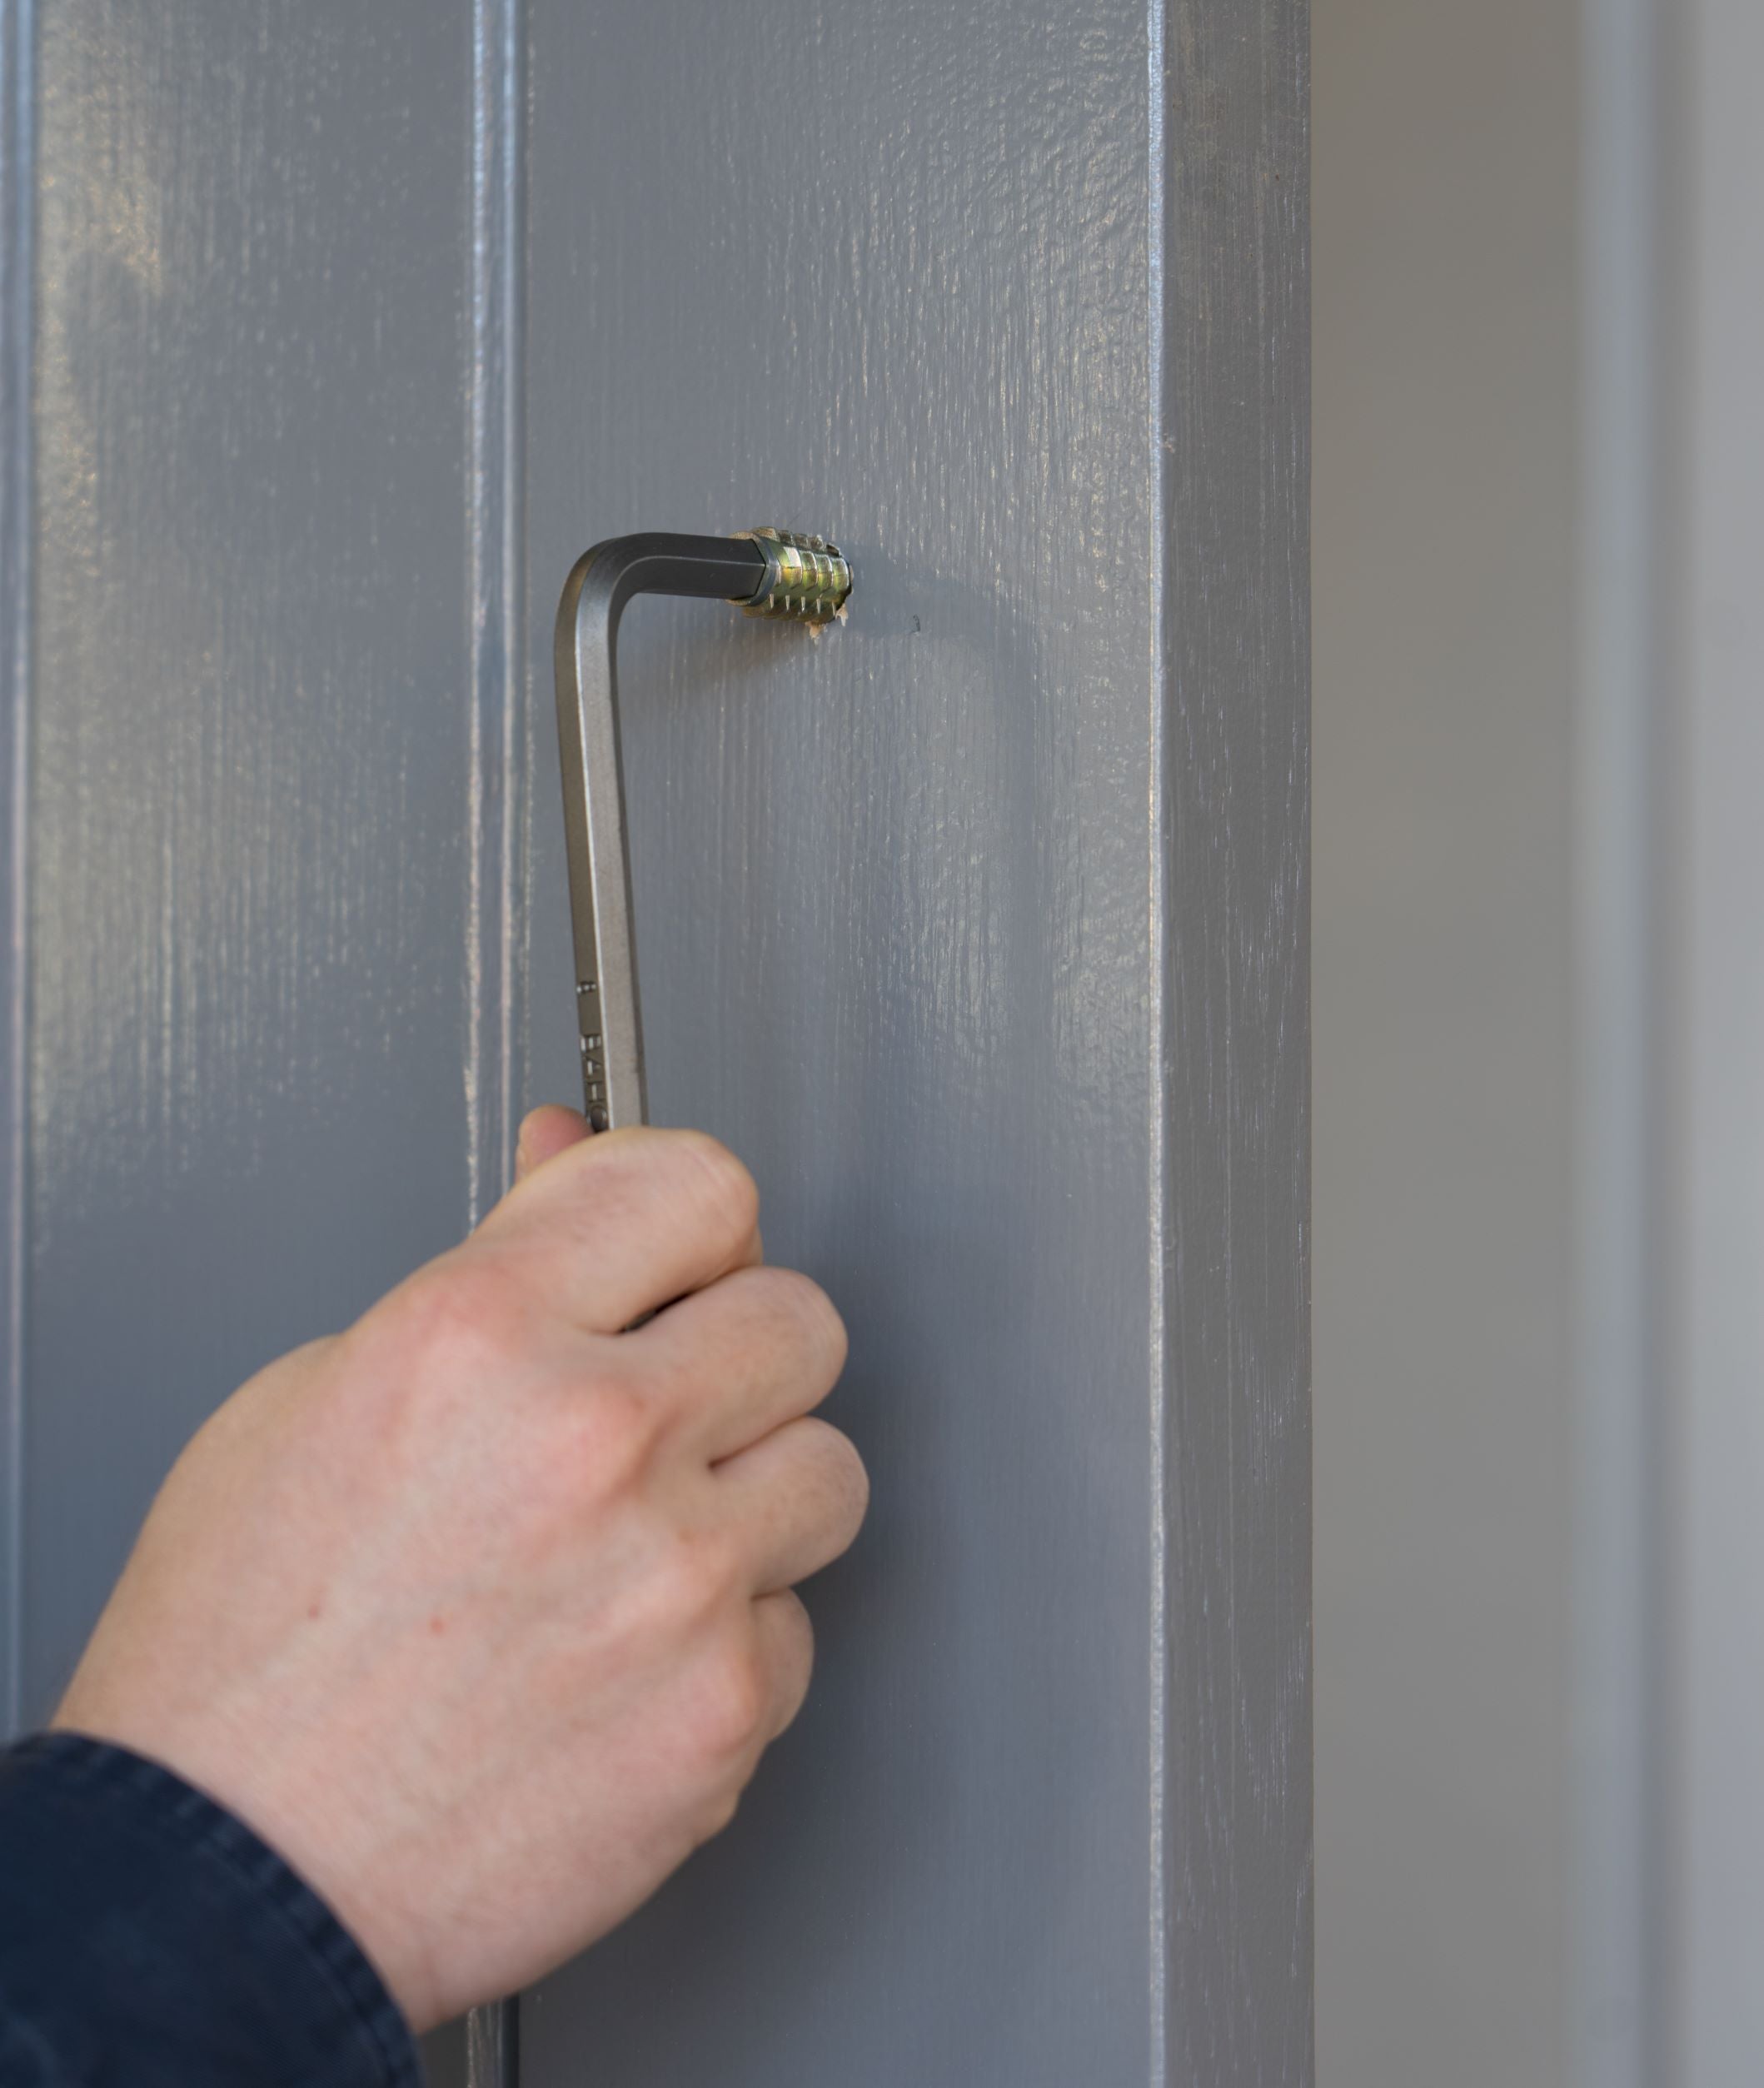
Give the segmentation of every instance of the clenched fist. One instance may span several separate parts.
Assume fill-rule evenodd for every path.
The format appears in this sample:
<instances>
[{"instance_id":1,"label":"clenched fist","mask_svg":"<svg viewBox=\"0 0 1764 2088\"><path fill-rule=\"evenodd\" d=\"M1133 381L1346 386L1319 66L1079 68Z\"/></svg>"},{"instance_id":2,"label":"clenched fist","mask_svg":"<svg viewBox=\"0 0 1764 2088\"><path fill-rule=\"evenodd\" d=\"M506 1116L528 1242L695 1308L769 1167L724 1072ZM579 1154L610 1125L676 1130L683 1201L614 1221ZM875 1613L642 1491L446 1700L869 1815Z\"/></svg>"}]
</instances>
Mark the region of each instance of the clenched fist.
<instances>
[{"instance_id":1,"label":"clenched fist","mask_svg":"<svg viewBox=\"0 0 1764 2088\"><path fill-rule=\"evenodd\" d=\"M554 1109L527 1120L518 1184L463 1245L416 1273L347 1330L279 1360L237 1392L201 1431L168 1478L55 1721L156 1757L240 1814L306 1876L356 1935L418 2029L530 1981L619 1921L730 1816L765 1745L791 1721L810 1678L810 1627L792 1587L850 1544L866 1506L865 1470L845 1436L808 1415L835 1383L846 1349L840 1318L814 1283L761 1264L754 1183L725 1149L698 1134L633 1129L586 1139L580 1119Z\"/></svg>"}]
</instances>

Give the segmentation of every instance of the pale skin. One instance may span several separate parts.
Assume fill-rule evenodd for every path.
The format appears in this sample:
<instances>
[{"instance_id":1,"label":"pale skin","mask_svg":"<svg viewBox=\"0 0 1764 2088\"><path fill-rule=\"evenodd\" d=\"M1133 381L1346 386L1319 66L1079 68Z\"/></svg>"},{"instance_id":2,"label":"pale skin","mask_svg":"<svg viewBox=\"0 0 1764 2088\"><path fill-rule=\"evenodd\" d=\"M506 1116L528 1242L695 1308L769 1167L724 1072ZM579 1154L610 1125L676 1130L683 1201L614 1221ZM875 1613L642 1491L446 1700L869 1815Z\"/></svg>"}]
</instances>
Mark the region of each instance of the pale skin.
<instances>
[{"instance_id":1,"label":"pale skin","mask_svg":"<svg viewBox=\"0 0 1764 2088\"><path fill-rule=\"evenodd\" d=\"M573 1112L546 1109L523 1125L516 1186L465 1243L416 1273L345 1332L286 1356L245 1384L198 1433L169 1476L53 1722L127 1746L170 1767L246 1819L311 1882L356 1936L418 2031L531 1981L614 1926L730 1816L765 1748L793 1719L809 1682L812 1634L794 1586L846 1550L865 1514L868 1483L852 1444L811 1412L834 1385L846 1354L840 1317L812 1281L763 1264L753 1180L727 1149L699 1134L635 1129L590 1138Z\"/></svg>"}]
</instances>

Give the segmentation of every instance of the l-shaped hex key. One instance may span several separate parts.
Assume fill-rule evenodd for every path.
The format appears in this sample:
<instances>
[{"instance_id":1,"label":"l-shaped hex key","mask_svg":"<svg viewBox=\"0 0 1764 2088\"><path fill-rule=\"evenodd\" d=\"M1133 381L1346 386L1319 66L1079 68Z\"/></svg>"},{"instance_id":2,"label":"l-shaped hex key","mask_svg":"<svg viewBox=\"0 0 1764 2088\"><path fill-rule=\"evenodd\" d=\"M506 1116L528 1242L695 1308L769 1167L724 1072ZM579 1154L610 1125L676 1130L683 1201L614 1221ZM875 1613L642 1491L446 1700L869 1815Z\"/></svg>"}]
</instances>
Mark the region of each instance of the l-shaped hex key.
<instances>
[{"instance_id":1,"label":"l-shaped hex key","mask_svg":"<svg viewBox=\"0 0 1764 2088\"><path fill-rule=\"evenodd\" d=\"M647 1103L636 970L616 683L616 639L622 610L639 593L725 599L753 614L818 622L835 615L851 591L850 568L836 547L823 540L767 528L728 538L644 533L605 541L582 555L564 586L556 628L556 685L585 1110L594 1131L646 1122Z\"/></svg>"}]
</instances>

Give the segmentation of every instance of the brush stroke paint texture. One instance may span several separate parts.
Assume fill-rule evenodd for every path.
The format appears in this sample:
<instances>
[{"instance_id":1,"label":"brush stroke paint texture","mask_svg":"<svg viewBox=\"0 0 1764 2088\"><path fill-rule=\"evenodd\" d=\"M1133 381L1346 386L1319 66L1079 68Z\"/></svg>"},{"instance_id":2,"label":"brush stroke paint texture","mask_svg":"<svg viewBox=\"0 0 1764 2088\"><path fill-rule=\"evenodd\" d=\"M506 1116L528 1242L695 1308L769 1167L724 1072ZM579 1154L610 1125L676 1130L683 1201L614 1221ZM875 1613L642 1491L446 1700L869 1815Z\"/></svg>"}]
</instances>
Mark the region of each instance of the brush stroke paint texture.
<instances>
[{"instance_id":1,"label":"brush stroke paint texture","mask_svg":"<svg viewBox=\"0 0 1764 2088\"><path fill-rule=\"evenodd\" d=\"M1305 18L1298 1L765 8L748 0L622 12L553 0L446 7L65 0L37 25L28 1170L22 1675L27 1714L51 1697L177 1442L256 1363L346 1318L493 1193L504 1095L575 1094L569 944L546 670L557 586L586 542L625 531L799 524L833 536L857 571L850 619L818 641L700 604L637 604L621 649L637 923L655 1115L705 1124L750 1157L766 1199L768 1248L825 1282L851 1323L853 1363L832 1408L872 1463L876 1506L857 1552L810 1592L823 1644L818 1687L735 1823L621 1933L521 2004L528 2088L1280 2084L1311 2081L1307 1054Z\"/></svg>"}]
</instances>

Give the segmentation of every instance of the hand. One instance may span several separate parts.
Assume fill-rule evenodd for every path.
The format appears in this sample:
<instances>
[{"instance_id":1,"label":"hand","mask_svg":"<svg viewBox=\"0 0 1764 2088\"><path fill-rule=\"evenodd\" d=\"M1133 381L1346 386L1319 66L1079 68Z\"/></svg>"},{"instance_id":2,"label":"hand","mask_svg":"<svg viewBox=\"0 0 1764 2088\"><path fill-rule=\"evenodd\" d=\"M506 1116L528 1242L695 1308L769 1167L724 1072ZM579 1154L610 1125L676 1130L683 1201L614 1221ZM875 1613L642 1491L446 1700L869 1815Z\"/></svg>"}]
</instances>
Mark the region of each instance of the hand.
<instances>
[{"instance_id":1,"label":"hand","mask_svg":"<svg viewBox=\"0 0 1764 2088\"><path fill-rule=\"evenodd\" d=\"M417 2030L531 1980L615 1924L730 1817L765 1746L791 1721L810 1678L810 1626L792 1587L848 1547L866 1506L864 1468L845 1436L808 1415L835 1383L846 1351L841 1322L814 1283L760 1264L755 1188L737 1159L702 1134L635 1129L587 1139L580 1118L546 1109L522 1129L521 1180L464 1244L416 1273L346 1331L274 1363L234 1395L199 1433L169 1477L54 1722L155 1757L244 1817L311 1882L360 1940Z\"/></svg>"}]
</instances>

